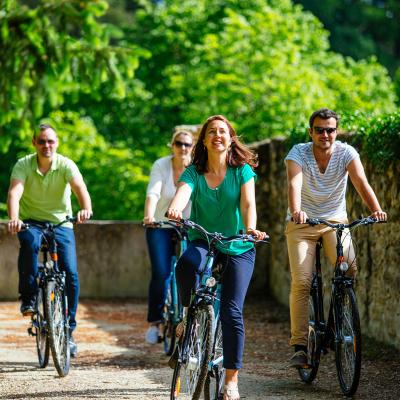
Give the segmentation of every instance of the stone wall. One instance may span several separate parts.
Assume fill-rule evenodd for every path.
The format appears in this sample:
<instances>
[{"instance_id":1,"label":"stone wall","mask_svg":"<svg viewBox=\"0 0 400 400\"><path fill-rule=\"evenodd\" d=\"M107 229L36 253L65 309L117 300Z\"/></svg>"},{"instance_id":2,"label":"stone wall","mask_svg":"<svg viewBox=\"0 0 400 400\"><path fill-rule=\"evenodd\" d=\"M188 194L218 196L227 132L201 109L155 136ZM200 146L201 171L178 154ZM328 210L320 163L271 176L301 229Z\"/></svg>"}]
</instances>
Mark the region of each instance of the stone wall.
<instances>
[{"instance_id":1,"label":"stone wall","mask_svg":"<svg viewBox=\"0 0 400 400\"><path fill-rule=\"evenodd\" d=\"M356 230L354 237L357 245L358 265L358 280L356 288L364 333L377 339L394 345L400 349L400 211L400 162L396 159L389 168L379 172L369 164L365 164L366 173L370 183L377 195L383 209L388 212L389 220L388 224L378 224ZM288 305L290 282L290 275L284 231L287 202L286 174L283 161L288 149L284 140L279 138L255 144L253 147L259 154L260 163L256 193L259 225L271 235L271 246L259 247L256 268L252 285L253 292L270 294L282 304ZM368 216L368 210L361 202L350 182L347 197L347 205L350 220L356 219L361 215ZM329 288L329 277L332 270L324 264L326 289ZM352 142L352 138L348 136L347 141Z\"/></svg>"},{"instance_id":2,"label":"stone wall","mask_svg":"<svg viewBox=\"0 0 400 400\"><path fill-rule=\"evenodd\" d=\"M90 298L121 298L134 297L143 298L147 296L148 286L150 275L150 269L145 240L144 231L140 223L114 221L91 221L76 227L76 235L78 264L81 286L81 297ZM0 276L0 299L16 299L18 278L17 273L18 241L17 237L7 234L6 225L3 221L0 225Z\"/></svg>"}]
</instances>

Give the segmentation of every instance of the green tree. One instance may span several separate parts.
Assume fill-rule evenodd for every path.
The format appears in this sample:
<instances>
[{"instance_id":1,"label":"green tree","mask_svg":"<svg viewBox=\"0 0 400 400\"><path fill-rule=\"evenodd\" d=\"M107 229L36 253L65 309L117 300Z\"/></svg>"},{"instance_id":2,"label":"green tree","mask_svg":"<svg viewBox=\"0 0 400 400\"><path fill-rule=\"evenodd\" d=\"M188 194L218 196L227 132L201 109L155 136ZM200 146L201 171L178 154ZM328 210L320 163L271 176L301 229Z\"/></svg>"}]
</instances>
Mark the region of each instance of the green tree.
<instances>
[{"instance_id":1,"label":"green tree","mask_svg":"<svg viewBox=\"0 0 400 400\"><path fill-rule=\"evenodd\" d=\"M183 3L176 0L165 0L163 7L148 7L136 13L136 24L131 32L140 46L151 50L152 55L149 61L138 68L137 77L144 81L146 89L153 94L153 106L161 110L155 118L159 126L167 126L168 122L178 120L193 123L201 121L210 114L223 113L233 120L248 141L286 133L296 124L305 122L308 115L316 108L328 106L340 112L352 112L359 110L372 114L394 111L395 107L395 96L392 82L385 68L378 64L374 58L357 62L330 51L327 31L315 17L290 1L258 0L239 2L232 0L187 0Z\"/></svg>"},{"instance_id":2,"label":"green tree","mask_svg":"<svg viewBox=\"0 0 400 400\"><path fill-rule=\"evenodd\" d=\"M400 63L400 4L398 0L326 0L322 2L318 0L294 0L295 3L302 4L306 10L309 10L319 18L330 33L330 41L332 50L351 57L357 60L376 55L379 62L386 66L393 76Z\"/></svg>"},{"instance_id":3,"label":"green tree","mask_svg":"<svg viewBox=\"0 0 400 400\"><path fill-rule=\"evenodd\" d=\"M37 120L64 103L66 94L73 95L84 93L94 96L98 88L104 85L108 86L114 97L124 98L127 80L132 79L139 62L139 58L147 54L132 43L127 46L117 45L121 32L114 26L100 23L95 19L106 12L108 5L105 0L46 0L23 3L15 0L5 0L0 7L0 64L1 68L0 81L0 145L4 151L17 134L23 136L32 133L32 127Z\"/></svg>"}]
</instances>

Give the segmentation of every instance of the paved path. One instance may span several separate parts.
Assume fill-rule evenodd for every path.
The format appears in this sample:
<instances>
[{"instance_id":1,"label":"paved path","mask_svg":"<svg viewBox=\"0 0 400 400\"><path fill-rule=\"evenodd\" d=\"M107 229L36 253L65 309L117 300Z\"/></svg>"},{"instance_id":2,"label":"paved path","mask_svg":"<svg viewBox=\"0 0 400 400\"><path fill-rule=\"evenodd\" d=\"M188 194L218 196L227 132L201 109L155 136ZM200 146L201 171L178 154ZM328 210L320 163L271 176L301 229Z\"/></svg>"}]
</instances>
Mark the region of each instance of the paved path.
<instances>
[{"instance_id":1,"label":"paved path","mask_svg":"<svg viewBox=\"0 0 400 400\"><path fill-rule=\"evenodd\" d=\"M38 369L34 340L25 333L29 321L20 317L17 302L0 302L0 399L150 399L169 399L169 386L172 374L161 351L161 346L151 346L144 343L146 305L142 302L104 302L82 301L79 310L79 328L75 334L79 349L79 357L73 361L70 373L66 378L59 378L51 363L46 369ZM333 358L329 355L323 358L321 372L317 381L311 385L306 385L299 381L296 371L288 370L285 365L290 353L287 343L288 334L287 311L269 302L257 303L249 302L246 311L247 338L244 369L241 374L240 391L243 399L253 400L314 399L342 399L336 377ZM357 399L398 399L400 395L400 353L370 344L366 347L361 383Z\"/></svg>"}]
</instances>

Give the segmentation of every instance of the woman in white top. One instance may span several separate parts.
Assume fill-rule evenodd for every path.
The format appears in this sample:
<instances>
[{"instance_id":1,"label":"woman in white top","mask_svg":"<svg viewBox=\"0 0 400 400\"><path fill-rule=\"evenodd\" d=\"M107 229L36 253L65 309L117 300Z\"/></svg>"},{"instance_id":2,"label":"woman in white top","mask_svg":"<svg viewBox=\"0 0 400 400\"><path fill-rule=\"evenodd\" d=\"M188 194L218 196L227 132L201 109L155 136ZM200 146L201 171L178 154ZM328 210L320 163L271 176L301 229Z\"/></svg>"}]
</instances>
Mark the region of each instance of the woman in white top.
<instances>
[{"instance_id":1,"label":"woman in white top","mask_svg":"<svg viewBox=\"0 0 400 400\"><path fill-rule=\"evenodd\" d=\"M175 194L178 179L190 162L190 156L193 145L193 135L188 131L179 130L173 134L171 142L172 154L159 159L153 164L147 189L143 223L147 225L155 221L166 220L165 215L169 205ZM163 308L167 293L171 268L171 259L173 255L173 239L174 229L166 227L160 228L155 228L149 225L146 230L146 238L151 262L152 272L149 288L148 305L148 314L147 319L150 325L146 334L146 342L153 344L158 343L159 333L159 326L163 318ZM188 218L190 214L190 204L184 211L183 218Z\"/></svg>"}]
</instances>

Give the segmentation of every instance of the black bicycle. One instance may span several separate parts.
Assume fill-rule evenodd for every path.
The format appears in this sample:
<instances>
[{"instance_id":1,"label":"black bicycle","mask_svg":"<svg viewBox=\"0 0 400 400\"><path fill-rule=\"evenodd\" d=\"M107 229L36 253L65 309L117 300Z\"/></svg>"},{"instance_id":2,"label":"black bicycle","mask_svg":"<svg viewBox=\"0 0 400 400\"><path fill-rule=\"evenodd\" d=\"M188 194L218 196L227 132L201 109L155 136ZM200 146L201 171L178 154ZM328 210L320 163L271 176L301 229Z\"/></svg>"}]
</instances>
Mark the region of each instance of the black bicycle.
<instances>
[{"instance_id":1,"label":"black bicycle","mask_svg":"<svg viewBox=\"0 0 400 400\"><path fill-rule=\"evenodd\" d=\"M28 330L29 334L36 337L36 341L39 364L40 368L44 368L48 365L50 348L54 364L59 376L63 377L68 374L70 366L70 350L69 343L70 335L69 328L68 305L66 291L66 276L65 272L59 268L57 248L57 244L55 238L55 229L68 222L76 223L76 218L67 217L65 220L57 224L46 222L30 222L22 225L22 229L29 229L33 227L40 229L42 233L39 262L38 285L38 290L36 298L35 312L31 315L31 326Z\"/></svg>"},{"instance_id":2,"label":"black bicycle","mask_svg":"<svg viewBox=\"0 0 400 400\"><path fill-rule=\"evenodd\" d=\"M323 289L320 253L322 246L322 239L318 241L316 247L315 273L313 277L310 291L309 306L308 360L308 366L299 369L300 378L305 382L310 383L315 379L319 367L321 353L326 354L330 348L335 351L335 359L338 378L340 386L345 396L352 396L356 391L359 384L361 365L361 331L359 314L356 297L353 286L353 279L345 274L350 267L343 253L343 240L346 235L350 235L350 231L358 226L374 224L378 222L375 218L367 217L352 222L348 224L334 224L322 219L308 219L307 224L314 225L323 224L335 230L337 241L336 249L337 255L333 276L331 282L331 295L327 322L324 317Z\"/></svg>"},{"instance_id":3,"label":"black bicycle","mask_svg":"<svg viewBox=\"0 0 400 400\"><path fill-rule=\"evenodd\" d=\"M225 372L223 367L222 342L222 332L219 317L220 279L223 273L223 267L216 262L216 244L225 244L236 241L255 242L254 236L243 234L226 237L219 233L209 233L203 227L189 220L183 220L176 223L187 229L195 229L202 233L207 241L209 249L207 254L205 267L201 275L199 287L192 293L186 319L186 327L183 335L177 345L177 360L174 370L171 388L171 400L186 398L193 400L198 400L204 391L204 399L220 399L223 394L223 387Z\"/></svg>"}]
</instances>

